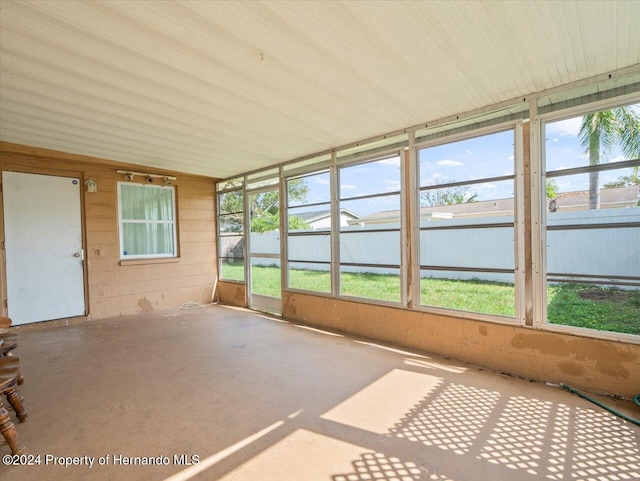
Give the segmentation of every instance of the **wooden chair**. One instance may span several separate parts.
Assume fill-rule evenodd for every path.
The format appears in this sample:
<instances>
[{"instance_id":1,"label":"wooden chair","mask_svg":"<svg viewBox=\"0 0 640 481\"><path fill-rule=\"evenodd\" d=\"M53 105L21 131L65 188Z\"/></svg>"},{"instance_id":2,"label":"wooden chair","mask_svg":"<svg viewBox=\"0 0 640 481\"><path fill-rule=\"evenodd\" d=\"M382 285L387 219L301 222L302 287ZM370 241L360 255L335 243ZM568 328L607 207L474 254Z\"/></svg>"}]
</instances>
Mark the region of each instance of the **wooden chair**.
<instances>
[{"instance_id":1,"label":"wooden chair","mask_svg":"<svg viewBox=\"0 0 640 481\"><path fill-rule=\"evenodd\" d=\"M5 395L7 400L14 410L20 422L25 422L27 419L27 413L24 407L22 399L16 389L17 381L19 370L19 358L13 356L0 358L0 392Z\"/></svg>"},{"instance_id":2,"label":"wooden chair","mask_svg":"<svg viewBox=\"0 0 640 481\"><path fill-rule=\"evenodd\" d=\"M17 347L17 334L12 334L6 333L4 334L0 333L0 340L4 341L0 348L0 357L9 356L14 355L10 352Z\"/></svg>"},{"instance_id":3,"label":"wooden chair","mask_svg":"<svg viewBox=\"0 0 640 481\"><path fill-rule=\"evenodd\" d=\"M19 395L15 389L18 375L19 361L16 356L0 358L0 391L7 396L7 399L14 409L19 420L23 423L27 418L27 414ZM24 446L19 443L15 426L11 420L8 412L4 407L0 398L0 430L6 442L9 446L12 454L23 454L25 450Z\"/></svg>"},{"instance_id":4,"label":"wooden chair","mask_svg":"<svg viewBox=\"0 0 640 481\"><path fill-rule=\"evenodd\" d=\"M16 333L3 332L1 331L5 331L12 325L12 320L7 317L0 317L0 340L4 341L4 344L0 348L0 357L8 356L12 356L14 354L11 351L17 347L17 343L18 337ZM20 371L18 374L18 384L22 385L24 381L24 377L22 375Z\"/></svg>"}]
</instances>

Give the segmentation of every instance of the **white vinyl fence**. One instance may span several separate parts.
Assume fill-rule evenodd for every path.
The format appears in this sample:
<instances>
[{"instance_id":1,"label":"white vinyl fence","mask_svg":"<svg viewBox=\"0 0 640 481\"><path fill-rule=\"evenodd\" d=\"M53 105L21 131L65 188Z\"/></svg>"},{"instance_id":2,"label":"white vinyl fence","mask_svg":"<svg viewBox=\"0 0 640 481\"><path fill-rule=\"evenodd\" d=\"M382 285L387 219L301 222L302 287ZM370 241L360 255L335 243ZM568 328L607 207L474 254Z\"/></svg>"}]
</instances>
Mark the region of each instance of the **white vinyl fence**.
<instances>
[{"instance_id":1,"label":"white vinyl fence","mask_svg":"<svg viewBox=\"0 0 640 481\"><path fill-rule=\"evenodd\" d=\"M640 222L640 207L553 213L548 213L548 227L571 225L578 228L567 230L549 230L547 234L547 271L552 273L600 276L640 276L640 227L618 227L596 228L598 224L611 223L622 225ZM444 266L466 268L495 268L513 270L515 265L514 257L515 229L507 227L478 228L420 231L420 261L422 265ZM340 236L340 260L345 263L400 264L400 232L367 232L367 229L398 228L398 224L377 224L372 226L342 228L354 232ZM321 262L330 262L330 235L317 235L290 235L288 242L288 259ZM455 279L478 279L509 282L515 281L513 274L460 271L429 270L421 273L422 277L435 277ZM422 226L436 227L507 223L514 223L511 215L479 218L445 220L425 219ZM276 231L251 235L251 249L252 253L275 253L279 251L280 234ZM242 251L237 238L223 238L223 252ZM362 266L342 269L357 272L398 273L397 269L381 269ZM296 264L296 268L328 270L328 264ZM254 258L253 264L273 265L273 258Z\"/></svg>"}]
</instances>

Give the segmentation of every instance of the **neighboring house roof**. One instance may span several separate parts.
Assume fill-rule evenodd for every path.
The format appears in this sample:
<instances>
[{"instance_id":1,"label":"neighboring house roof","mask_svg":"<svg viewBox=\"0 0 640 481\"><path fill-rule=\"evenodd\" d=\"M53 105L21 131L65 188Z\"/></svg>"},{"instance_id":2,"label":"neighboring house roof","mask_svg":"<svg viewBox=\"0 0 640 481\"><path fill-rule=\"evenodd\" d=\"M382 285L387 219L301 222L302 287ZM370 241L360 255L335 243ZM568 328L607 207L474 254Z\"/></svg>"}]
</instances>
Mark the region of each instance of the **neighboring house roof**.
<instances>
[{"instance_id":1,"label":"neighboring house roof","mask_svg":"<svg viewBox=\"0 0 640 481\"><path fill-rule=\"evenodd\" d=\"M514 202L513 198L485 201L427 207L421 207L420 212L421 217L437 216L438 214L457 218L486 216L493 215L511 215L514 210ZM606 188L600 190L600 206L607 208L636 206L640 195L640 185L626 187ZM557 194L556 203L558 211L575 210L587 210L589 203L589 192L585 190ZM390 210L377 212L349 222L350 225L392 222L397 222L400 217L400 210Z\"/></svg>"},{"instance_id":2,"label":"neighboring house roof","mask_svg":"<svg viewBox=\"0 0 640 481\"><path fill-rule=\"evenodd\" d=\"M606 188L600 190L600 202L601 206L612 207L619 205L620 207L633 206L637 204L640 193L640 185L633 185L624 187ZM556 201L559 210L566 210L571 207L576 208L588 207L589 203L589 192L585 190L583 191L577 191L558 194Z\"/></svg>"},{"instance_id":3,"label":"neighboring house roof","mask_svg":"<svg viewBox=\"0 0 640 481\"><path fill-rule=\"evenodd\" d=\"M312 222L316 220L324 218L330 215L331 210L326 210L322 211L305 212L297 213L294 215L307 222L311 221Z\"/></svg>"},{"instance_id":4,"label":"neighboring house roof","mask_svg":"<svg viewBox=\"0 0 640 481\"><path fill-rule=\"evenodd\" d=\"M318 211L300 212L293 214L308 223L316 222L329 216L331 212L330 210L324 210L322 211ZM341 209L340 213L355 220L360 218L360 216L346 209Z\"/></svg>"}]
</instances>

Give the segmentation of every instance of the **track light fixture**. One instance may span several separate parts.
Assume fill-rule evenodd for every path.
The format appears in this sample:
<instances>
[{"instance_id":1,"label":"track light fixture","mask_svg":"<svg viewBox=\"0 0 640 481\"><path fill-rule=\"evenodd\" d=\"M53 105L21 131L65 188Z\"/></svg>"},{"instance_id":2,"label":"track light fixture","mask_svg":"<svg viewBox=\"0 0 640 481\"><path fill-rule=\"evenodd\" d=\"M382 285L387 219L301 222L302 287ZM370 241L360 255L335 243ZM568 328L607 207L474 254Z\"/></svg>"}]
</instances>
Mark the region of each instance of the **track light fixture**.
<instances>
[{"instance_id":1,"label":"track light fixture","mask_svg":"<svg viewBox=\"0 0 640 481\"><path fill-rule=\"evenodd\" d=\"M147 184L154 184L156 181L156 179L161 179L164 186L171 186L173 181L177 180L177 178L173 176L169 176L161 174L146 173L140 172L128 171L122 170L118 170L117 173L124 175L124 179L129 182L133 181L135 176L140 176L145 178Z\"/></svg>"}]
</instances>

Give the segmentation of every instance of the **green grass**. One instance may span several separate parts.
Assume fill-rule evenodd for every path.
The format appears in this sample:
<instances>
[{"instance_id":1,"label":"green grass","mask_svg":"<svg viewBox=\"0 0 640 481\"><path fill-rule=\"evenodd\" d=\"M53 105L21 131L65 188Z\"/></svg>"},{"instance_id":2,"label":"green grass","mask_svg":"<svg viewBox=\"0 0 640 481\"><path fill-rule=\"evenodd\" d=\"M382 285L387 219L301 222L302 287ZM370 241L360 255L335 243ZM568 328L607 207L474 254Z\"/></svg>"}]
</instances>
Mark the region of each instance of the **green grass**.
<instances>
[{"instance_id":1,"label":"green grass","mask_svg":"<svg viewBox=\"0 0 640 481\"><path fill-rule=\"evenodd\" d=\"M625 290L610 288L602 288L572 284L550 285L547 292L548 312L548 319L550 323L574 326L623 333L640 335L640 290Z\"/></svg>"},{"instance_id":2,"label":"green grass","mask_svg":"<svg viewBox=\"0 0 640 481\"><path fill-rule=\"evenodd\" d=\"M281 297L281 271L279 266L265 266L255 265L251 267L252 271L252 292L256 294L274 297Z\"/></svg>"},{"instance_id":3,"label":"green grass","mask_svg":"<svg viewBox=\"0 0 640 481\"><path fill-rule=\"evenodd\" d=\"M325 271L320 271L297 269L291 269L289 272L289 286L292 288L319 292L330 293L331 291L331 276L329 272Z\"/></svg>"},{"instance_id":4,"label":"green grass","mask_svg":"<svg viewBox=\"0 0 640 481\"><path fill-rule=\"evenodd\" d=\"M221 273L220 277L226 280L244 281L244 264L242 261L238 262L224 259L221 264Z\"/></svg>"},{"instance_id":5,"label":"green grass","mask_svg":"<svg viewBox=\"0 0 640 481\"><path fill-rule=\"evenodd\" d=\"M602 289L596 287L572 284L563 284L548 286L548 319L549 323L640 335L640 290ZM511 317L515 316L515 289L513 284L473 280L456 280L423 278L420 283L421 301L423 305ZM400 302L400 276L368 273L343 273L341 275L341 294L351 296L384 301ZM288 274L291 288L327 293L331 291L330 272L295 269L291 269ZM255 293L276 297L280 297L280 268L275 266L253 266L253 284ZM222 269L226 278L242 280L243 263L226 263Z\"/></svg>"},{"instance_id":6,"label":"green grass","mask_svg":"<svg viewBox=\"0 0 640 481\"><path fill-rule=\"evenodd\" d=\"M401 301L400 287L401 285L400 275L365 273L354 273L342 272L340 282L342 295L385 301L397 302Z\"/></svg>"},{"instance_id":7,"label":"green grass","mask_svg":"<svg viewBox=\"0 0 640 481\"><path fill-rule=\"evenodd\" d=\"M420 283L421 297L421 304L429 306L447 308L502 316L515 317L515 288L513 284L475 280L458 280L423 278Z\"/></svg>"}]
</instances>

